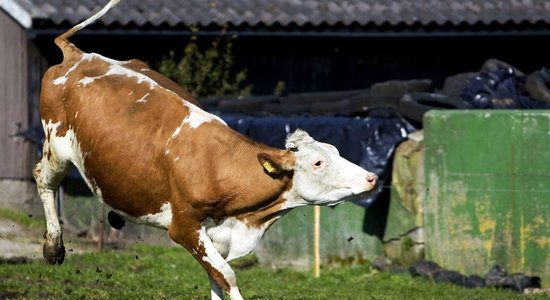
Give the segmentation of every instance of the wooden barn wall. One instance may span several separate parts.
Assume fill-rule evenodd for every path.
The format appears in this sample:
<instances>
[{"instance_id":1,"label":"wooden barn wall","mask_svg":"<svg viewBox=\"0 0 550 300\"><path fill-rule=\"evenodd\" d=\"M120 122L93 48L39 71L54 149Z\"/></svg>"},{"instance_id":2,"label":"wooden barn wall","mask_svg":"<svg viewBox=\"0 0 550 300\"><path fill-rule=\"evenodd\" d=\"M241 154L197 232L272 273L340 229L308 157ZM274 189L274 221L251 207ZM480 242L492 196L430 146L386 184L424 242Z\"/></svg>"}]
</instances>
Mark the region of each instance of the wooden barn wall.
<instances>
[{"instance_id":1,"label":"wooden barn wall","mask_svg":"<svg viewBox=\"0 0 550 300\"><path fill-rule=\"evenodd\" d=\"M50 65L49 63L38 49L34 42L29 42L28 47L28 107L29 129L37 130L41 132L43 131L41 121L39 107L39 103L41 84L42 77L47 69ZM34 145L34 152L38 149L37 145ZM34 157L30 158L34 160Z\"/></svg>"},{"instance_id":2,"label":"wooden barn wall","mask_svg":"<svg viewBox=\"0 0 550 300\"><path fill-rule=\"evenodd\" d=\"M285 82L286 92L292 93L358 89L364 89L377 82L399 79L432 79L437 88L441 88L446 77L457 73L478 71L487 59L494 58L504 61L527 73L538 70L549 63L550 43L546 42L549 36L544 34L477 35L473 35L408 37L397 36L356 38L336 37L267 37L239 36L233 43L233 53L235 57L235 70L248 69L247 83L254 84L253 93L257 95L272 94L279 80ZM155 68L158 61L172 50L178 55L182 53L188 39L184 37L141 35L77 35L70 39L81 49L88 52L95 52L114 59L124 60L136 58L149 62ZM35 40L41 51L51 63L60 63L62 54L53 42L54 35L44 35ZM209 37L200 36L197 42L205 49L210 46L211 41ZM528 47L529 52L519 51L513 46ZM143 44L156 45L144 49Z\"/></svg>"},{"instance_id":3,"label":"wooden barn wall","mask_svg":"<svg viewBox=\"0 0 550 300\"><path fill-rule=\"evenodd\" d=\"M28 66L27 62L28 44L24 29L6 14L0 11L0 134L0 179L26 179L31 178L31 167L32 144L21 137L14 137L14 134L21 130L28 129L28 93L27 76Z\"/></svg>"}]
</instances>

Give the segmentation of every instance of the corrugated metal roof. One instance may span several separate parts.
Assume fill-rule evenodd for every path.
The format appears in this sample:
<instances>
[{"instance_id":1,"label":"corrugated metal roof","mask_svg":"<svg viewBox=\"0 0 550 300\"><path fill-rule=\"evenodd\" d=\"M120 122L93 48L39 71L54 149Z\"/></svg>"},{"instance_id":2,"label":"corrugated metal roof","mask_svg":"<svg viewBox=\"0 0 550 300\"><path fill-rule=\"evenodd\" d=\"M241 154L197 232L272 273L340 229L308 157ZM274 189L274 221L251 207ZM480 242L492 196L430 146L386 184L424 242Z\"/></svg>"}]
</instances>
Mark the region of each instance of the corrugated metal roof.
<instances>
[{"instance_id":1,"label":"corrugated metal roof","mask_svg":"<svg viewBox=\"0 0 550 300\"><path fill-rule=\"evenodd\" d=\"M183 25L187 26L195 24L203 26L270 26L277 25L281 26L356 25L403 25L407 26L418 25L441 25L445 24L460 25L520 23L550 23L550 1L540 0L345 0L337 1L315 0L161 0L123 0L98 22L110 26L135 26L140 27L145 25L174 27ZM105 5L106 0L13 0L29 10L35 20L45 20L57 25L67 23L74 24L90 16Z\"/></svg>"}]
</instances>

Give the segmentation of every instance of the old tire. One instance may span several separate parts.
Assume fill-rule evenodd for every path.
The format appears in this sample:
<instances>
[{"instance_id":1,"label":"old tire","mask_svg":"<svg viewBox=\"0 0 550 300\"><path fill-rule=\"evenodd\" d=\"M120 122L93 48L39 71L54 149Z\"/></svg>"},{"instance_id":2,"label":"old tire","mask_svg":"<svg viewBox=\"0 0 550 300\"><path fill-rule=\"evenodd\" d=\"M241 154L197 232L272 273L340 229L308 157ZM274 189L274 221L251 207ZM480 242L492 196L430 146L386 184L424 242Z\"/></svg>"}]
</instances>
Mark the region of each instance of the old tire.
<instances>
[{"instance_id":1,"label":"old tire","mask_svg":"<svg viewBox=\"0 0 550 300\"><path fill-rule=\"evenodd\" d=\"M377 95L400 95L408 93L419 92L428 92L432 90L433 84L432 80L428 79L414 79L412 80L391 80L383 82L376 83L371 86L370 90L370 94L374 96Z\"/></svg>"},{"instance_id":2,"label":"old tire","mask_svg":"<svg viewBox=\"0 0 550 300\"><path fill-rule=\"evenodd\" d=\"M524 74L523 72L510 64L503 61L496 59L492 58L485 61L480 70L480 72L486 72L486 73L495 71L499 69L500 68L504 68L513 70L514 74L518 76L523 76Z\"/></svg>"},{"instance_id":3,"label":"old tire","mask_svg":"<svg viewBox=\"0 0 550 300\"><path fill-rule=\"evenodd\" d=\"M430 93L412 93L410 94L405 94L401 99L398 110L402 116L415 122L422 123L422 118L427 111L434 109L467 109L472 108L472 105L460 98L447 96L446 95Z\"/></svg>"},{"instance_id":4,"label":"old tire","mask_svg":"<svg viewBox=\"0 0 550 300\"><path fill-rule=\"evenodd\" d=\"M443 94L453 97L460 97L460 95L465 89L468 85L471 79L475 77L479 73L473 72L466 73L461 73L449 76L445 80L443 84L442 91Z\"/></svg>"},{"instance_id":5,"label":"old tire","mask_svg":"<svg viewBox=\"0 0 550 300\"><path fill-rule=\"evenodd\" d=\"M550 103L550 90L548 86L550 83L550 72L546 70L537 71L532 73L527 77L526 82L526 88L531 98L543 102Z\"/></svg>"}]
</instances>

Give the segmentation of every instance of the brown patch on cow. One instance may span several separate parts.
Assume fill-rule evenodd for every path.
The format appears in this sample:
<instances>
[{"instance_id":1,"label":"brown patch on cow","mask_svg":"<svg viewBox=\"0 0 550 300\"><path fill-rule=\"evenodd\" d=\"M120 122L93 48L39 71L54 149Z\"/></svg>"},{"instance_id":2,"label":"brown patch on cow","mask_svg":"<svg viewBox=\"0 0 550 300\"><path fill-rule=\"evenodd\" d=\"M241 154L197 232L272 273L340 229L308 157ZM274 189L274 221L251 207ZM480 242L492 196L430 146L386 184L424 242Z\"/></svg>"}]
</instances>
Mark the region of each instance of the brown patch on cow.
<instances>
[{"instance_id":1,"label":"brown patch on cow","mask_svg":"<svg viewBox=\"0 0 550 300\"><path fill-rule=\"evenodd\" d=\"M175 145L180 145L172 148L169 156L182 158L172 167L178 166L182 167L173 169L170 177L177 181L177 194L184 195L191 206L204 212L204 217L210 217L217 221L225 217L241 215L273 201L287 188L291 181L291 173L286 173L279 178L274 178L264 172L263 168L257 159L258 153L268 153L274 157L289 155L286 150L274 149L259 145L217 122L206 123L195 129L182 131L175 141Z\"/></svg>"}]
</instances>

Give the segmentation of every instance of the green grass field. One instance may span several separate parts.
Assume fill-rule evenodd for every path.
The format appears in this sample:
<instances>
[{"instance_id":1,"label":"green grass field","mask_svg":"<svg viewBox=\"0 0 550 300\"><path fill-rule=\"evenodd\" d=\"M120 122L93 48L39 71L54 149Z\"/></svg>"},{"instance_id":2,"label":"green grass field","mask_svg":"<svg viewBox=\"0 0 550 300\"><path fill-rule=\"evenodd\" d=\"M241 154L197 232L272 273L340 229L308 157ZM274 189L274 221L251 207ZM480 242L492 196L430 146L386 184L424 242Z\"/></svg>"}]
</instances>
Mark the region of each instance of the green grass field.
<instances>
[{"instance_id":1,"label":"green grass field","mask_svg":"<svg viewBox=\"0 0 550 300\"><path fill-rule=\"evenodd\" d=\"M125 250L113 250L96 253L80 255L68 253L64 264L60 266L52 266L40 261L22 264L0 264L0 299L209 299L210 293L207 276L198 264L183 249L138 245ZM367 266L342 267L324 268L320 279L311 278L310 272L289 269L273 270L260 265L256 265L246 268L235 268L240 289L245 299L546 299L550 298L549 294L526 295L490 289L467 289L455 286L436 284L426 279L412 278L407 274L393 274L375 271ZM237 260L236 265L246 265Z\"/></svg>"}]
</instances>

